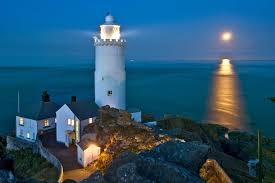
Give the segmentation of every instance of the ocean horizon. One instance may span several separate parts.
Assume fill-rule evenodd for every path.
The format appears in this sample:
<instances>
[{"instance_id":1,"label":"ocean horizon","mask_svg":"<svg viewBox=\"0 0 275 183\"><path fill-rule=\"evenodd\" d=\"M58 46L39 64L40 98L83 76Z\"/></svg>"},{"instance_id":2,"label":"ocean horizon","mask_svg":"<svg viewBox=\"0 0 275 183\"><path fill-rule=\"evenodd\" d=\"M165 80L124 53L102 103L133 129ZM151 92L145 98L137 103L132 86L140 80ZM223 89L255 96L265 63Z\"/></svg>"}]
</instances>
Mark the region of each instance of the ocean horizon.
<instances>
[{"instance_id":1,"label":"ocean horizon","mask_svg":"<svg viewBox=\"0 0 275 183\"><path fill-rule=\"evenodd\" d=\"M240 130L255 133L259 127L262 129L265 136L275 137L273 130L275 127L275 104L268 100L268 97L275 96L275 85L273 85L275 78L275 62L267 60L261 61L233 61L230 66L230 75L224 75L216 74L222 70L220 62L208 60L206 61L195 60L175 61L136 61L126 63L127 80L126 84L127 102L127 107L133 107L140 108L144 114L153 114L158 117L168 114L181 115L203 123L217 123L228 127L233 130ZM20 108L26 108L29 110L37 110L41 100L41 94L43 90L47 90L51 96L51 100L61 104L70 102L70 97L75 94L79 100L94 100L94 62L88 63L45 66L40 65L34 66L23 65L11 66L8 65L0 66L1 112L0 133L8 134L15 132L15 116L17 112L17 92L20 91Z\"/></svg>"}]
</instances>

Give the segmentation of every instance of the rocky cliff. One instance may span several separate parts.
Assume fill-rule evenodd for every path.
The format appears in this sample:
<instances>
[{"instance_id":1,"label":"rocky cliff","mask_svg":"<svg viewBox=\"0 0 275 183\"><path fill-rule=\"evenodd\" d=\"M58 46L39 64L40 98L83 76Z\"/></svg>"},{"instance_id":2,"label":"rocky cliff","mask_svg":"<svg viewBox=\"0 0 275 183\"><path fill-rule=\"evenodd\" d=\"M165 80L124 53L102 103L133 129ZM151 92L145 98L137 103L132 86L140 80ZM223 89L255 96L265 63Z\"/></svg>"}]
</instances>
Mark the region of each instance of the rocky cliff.
<instances>
[{"instance_id":1,"label":"rocky cliff","mask_svg":"<svg viewBox=\"0 0 275 183\"><path fill-rule=\"evenodd\" d=\"M102 147L103 151L100 156L100 157L95 163L96 167L101 170L105 170L109 165L115 157L126 151L136 152L136 153L151 149L158 145L168 141L172 138L165 135L160 135L156 134L153 130L140 123L136 122L131 119L131 115L127 112L106 106L100 109L100 114L101 118L94 123L88 125L84 130L84 134L96 134L96 139L98 144Z\"/></svg>"},{"instance_id":2,"label":"rocky cliff","mask_svg":"<svg viewBox=\"0 0 275 183\"><path fill-rule=\"evenodd\" d=\"M128 112L112 108L105 106L100 110L101 118L94 123L89 125L85 128L83 137L94 136L90 134L96 134L96 140L103 150L98 160L94 164L100 171L93 174L87 179L81 182L104 182L108 183L123 182L176 182L184 182L188 183L195 182L204 182L199 174L201 168L208 158L212 156L214 151L212 147L216 143L211 141L209 136L204 136L190 132L184 133L189 136L192 141L188 142L175 138L172 134L159 133L157 129L152 129L142 124L131 120L131 116ZM193 141L193 135L195 137L196 141ZM204 143L206 141L214 143Z\"/></svg>"}]
</instances>

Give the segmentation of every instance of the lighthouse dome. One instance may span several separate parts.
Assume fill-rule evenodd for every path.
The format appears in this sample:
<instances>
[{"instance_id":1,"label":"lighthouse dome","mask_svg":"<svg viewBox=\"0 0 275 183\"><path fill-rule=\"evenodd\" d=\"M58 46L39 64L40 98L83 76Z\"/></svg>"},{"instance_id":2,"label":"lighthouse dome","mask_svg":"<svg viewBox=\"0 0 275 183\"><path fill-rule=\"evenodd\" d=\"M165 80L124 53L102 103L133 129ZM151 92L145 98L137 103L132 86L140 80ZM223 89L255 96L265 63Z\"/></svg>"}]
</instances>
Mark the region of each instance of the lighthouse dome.
<instances>
[{"instance_id":1,"label":"lighthouse dome","mask_svg":"<svg viewBox=\"0 0 275 183\"><path fill-rule=\"evenodd\" d=\"M109 13L108 13L105 18L105 23L108 24L113 24L114 22L114 17Z\"/></svg>"}]
</instances>

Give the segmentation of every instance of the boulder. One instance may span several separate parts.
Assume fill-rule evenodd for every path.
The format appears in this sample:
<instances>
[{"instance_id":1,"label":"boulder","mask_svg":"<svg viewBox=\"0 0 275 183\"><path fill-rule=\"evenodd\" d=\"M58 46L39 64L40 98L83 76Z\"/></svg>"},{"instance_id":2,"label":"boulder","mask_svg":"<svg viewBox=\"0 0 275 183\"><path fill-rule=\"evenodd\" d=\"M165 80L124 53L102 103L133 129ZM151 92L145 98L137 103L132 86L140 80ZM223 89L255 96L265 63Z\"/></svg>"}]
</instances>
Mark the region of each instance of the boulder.
<instances>
[{"instance_id":1,"label":"boulder","mask_svg":"<svg viewBox=\"0 0 275 183\"><path fill-rule=\"evenodd\" d=\"M205 145L198 142L189 142L183 143L179 141L174 140L160 145L153 149L153 150L142 153L143 155L144 156L156 158L164 160L168 162L176 163L181 165L189 170L190 170L197 173L205 161L210 148L208 145Z\"/></svg>"},{"instance_id":2,"label":"boulder","mask_svg":"<svg viewBox=\"0 0 275 183\"><path fill-rule=\"evenodd\" d=\"M110 166L107 170L104 176L107 181L111 183L119 182L122 183L130 182L135 183L151 183L155 182L164 183L190 183L196 182L200 183L202 182L200 178L185 168L179 165L165 161L152 157L146 157L141 154L137 154L130 152L124 152L114 160Z\"/></svg>"},{"instance_id":3,"label":"boulder","mask_svg":"<svg viewBox=\"0 0 275 183\"><path fill-rule=\"evenodd\" d=\"M107 182L104 178L101 172L100 171L96 171L96 172L91 175L91 176L86 179L83 180L79 183L107 183Z\"/></svg>"}]
</instances>

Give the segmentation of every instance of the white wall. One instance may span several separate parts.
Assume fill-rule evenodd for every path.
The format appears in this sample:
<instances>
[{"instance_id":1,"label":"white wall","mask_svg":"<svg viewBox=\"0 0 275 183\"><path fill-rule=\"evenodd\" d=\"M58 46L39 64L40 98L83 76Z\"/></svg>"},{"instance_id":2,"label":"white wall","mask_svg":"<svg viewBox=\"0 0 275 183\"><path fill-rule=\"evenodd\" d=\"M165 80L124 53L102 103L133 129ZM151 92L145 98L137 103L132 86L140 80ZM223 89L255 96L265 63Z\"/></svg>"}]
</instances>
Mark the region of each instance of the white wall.
<instances>
[{"instance_id":1,"label":"white wall","mask_svg":"<svg viewBox=\"0 0 275 183\"><path fill-rule=\"evenodd\" d=\"M139 111L131 113L131 116L134 121L138 122L142 122L142 116L141 111Z\"/></svg>"},{"instance_id":2,"label":"white wall","mask_svg":"<svg viewBox=\"0 0 275 183\"><path fill-rule=\"evenodd\" d=\"M100 147L96 146L97 145L92 145L85 150L84 151L78 146L80 145L77 145L77 149L78 155L77 153L78 157L77 158L79 163L84 167L85 167L91 163L95 160L98 159L98 158L100 154Z\"/></svg>"},{"instance_id":3,"label":"white wall","mask_svg":"<svg viewBox=\"0 0 275 183\"><path fill-rule=\"evenodd\" d=\"M27 140L32 142L36 140L37 136L37 130L38 132L37 125L37 121L35 120L22 117L23 119L24 121L24 125L20 125L19 123L19 119L22 118L18 116L16 116L16 137ZM29 134L29 138L28 139L27 134Z\"/></svg>"},{"instance_id":4,"label":"white wall","mask_svg":"<svg viewBox=\"0 0 275 183\"><path fill-rule=\"evenodd\" d=\"M100 43L96 43L95 61L95 101L100 107L106 105L120 109L125 109L126 105L126 77L125 66L124 51L124 47L121 42L117 43L114 39L110 45L107 40L106 42L100 38ZM108 97L108 90L112 90L112 95ZM122 40L117 40L120 41Z\"/></svg>"},{"instance_id":5,"label":"white wall","mask_svg":"<svg viewBox=\"0 0 275 183\"><path fill-rule=\"evenodd\" d=\"M49 119L39 120L38 123L38 130L44 130L42 131L47 130L55 128L56 124L55 126L55 118L47 118ZM47 120L49 121L49 126L47 127L44 126L44 121Z\"/></svg>"},{"instance_id":6,"label":"white wall","mask_svg":"<svg viewBox=\"0 0 275 183\"><path fill-rule=\"evenodd\" d=\"M78 119L66 104L64 104L56 113L56 140L59 142L66 143L66 132L67 130L74 131L75 127L76 120L80 121ZM68 125L68 119L75 119L74 126Z\"/></svg>"},{"instance_id":7,"label":"white wall","mask_svg":"<svg viewBox=\"0 0 275 183\"><path fill-rule=\"evenodd\" d=\"M81 136L84 129L89 123L89 119L85 119L87 120L82 120L81 123ZM93 121L93 124L95 122L96 118L97 117L92 117Z\"/></svg>"},{"instance_id":8,"label":"white wall","mask_svg":"<svg viewBox=\"0 0 275 183\"><path fill-rule=\"evenodd\" d=\"M84 164L84 153L82 149L80 148L78 144L77 145L77 159L78 163L84 167L85 167Z\"/></svg>"}]
</instances>

